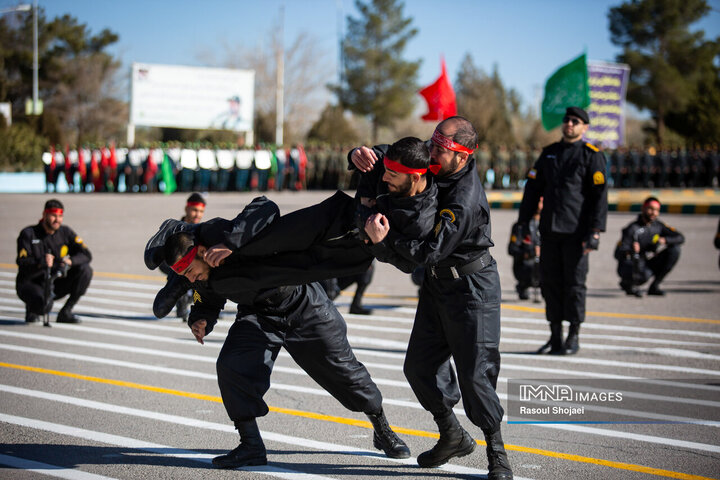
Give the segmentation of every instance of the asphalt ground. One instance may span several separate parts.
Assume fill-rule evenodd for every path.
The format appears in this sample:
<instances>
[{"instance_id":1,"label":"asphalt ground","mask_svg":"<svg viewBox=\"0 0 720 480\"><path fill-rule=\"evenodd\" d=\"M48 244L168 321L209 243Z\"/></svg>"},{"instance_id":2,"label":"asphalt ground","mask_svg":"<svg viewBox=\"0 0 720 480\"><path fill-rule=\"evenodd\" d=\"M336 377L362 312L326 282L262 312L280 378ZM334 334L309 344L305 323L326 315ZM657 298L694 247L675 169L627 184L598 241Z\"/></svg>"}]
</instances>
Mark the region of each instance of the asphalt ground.
<instances>
[{"instance_id":1,"label":"asphalt ground","mask_svg":"<svg viewBox=\"0 0 720 480\"><path fill-rule=\"evenodd\" d=\"M178 318L156 319L151 314L152 299L165 280L160 273L147 271L142 260L143 246L163 219L180 217L186 194L168 196L135 194L59 195L65 206L65 223L81 235L93 253L94 282L75 310L84 321L80 325L23 323L24 308L14 291L16 239L20 229L37 221L48 194L0 194L3 204L0 261L0 479L74 478L161 479L228 478L351 479L484 478L487 464L480 430L468 421L459 404L456 410L461 422L480 443L474 453L436 469L420 469L413 458L434 444L436 428L429 414L421 408L403 376L402 365L417 300L417 290L407 275L379 263L364 302L374 313L368 317L347 314L353 287L335 301L347 322L350 342L382 391L389 421L411 448L413 457L407 461L389 460L372 447L372 433L363 415L348 411L313 383L284 352L278 359L266 400L272 411L259 421L268 451L269 466L227 471L211 469L210 459L236 446L237 439L219 398L214 363L234 314L231 304L204 346L195 343L188 329ZM525 423L517 416L503 422L503 433L516 479L697 479L720 478L720 272L713 242L718 216L663 213L660 218L684 233L686 240L679 263L664 282L666 297L627 297L619 288L612 252L622 229L637 213L611 211L599 251L591 253L586 322L581 331L581 351L573 357L559 357L533 354L549 337L542 302L518 301L506 246L517 211L492 209L493 238L503 294L501 350L503 357L498 390L502 403L509 407L508 385L524 379L552 379L571 385L588 379L626 383L625 403L589 405L600 418L595 422ZM255 194L210 194L205 218L234 216ZM333 192L270 192L283 213L319 202ZM51 320L64 302L55 304Z\"/></svg>"}]
</instances>

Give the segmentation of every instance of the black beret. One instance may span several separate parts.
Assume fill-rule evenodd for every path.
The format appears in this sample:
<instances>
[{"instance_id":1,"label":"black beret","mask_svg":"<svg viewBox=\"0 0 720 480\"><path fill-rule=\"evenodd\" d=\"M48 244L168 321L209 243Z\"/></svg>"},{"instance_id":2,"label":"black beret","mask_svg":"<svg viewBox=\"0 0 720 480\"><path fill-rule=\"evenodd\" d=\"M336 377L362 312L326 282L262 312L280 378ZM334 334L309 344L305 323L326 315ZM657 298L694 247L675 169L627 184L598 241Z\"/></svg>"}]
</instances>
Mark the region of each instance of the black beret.
<instances>
[{"instance_id":1,"label":"black beret","mask_svg":"<svg viewBox=\"0 0 720 480\"><path fill-rule=\"evenodd\" d=\"M571 115L580 118L584 123L589 124L590 122L589 117L586 111L576 106L566 108L566 115Z\"/></svg>"}]
</instances>

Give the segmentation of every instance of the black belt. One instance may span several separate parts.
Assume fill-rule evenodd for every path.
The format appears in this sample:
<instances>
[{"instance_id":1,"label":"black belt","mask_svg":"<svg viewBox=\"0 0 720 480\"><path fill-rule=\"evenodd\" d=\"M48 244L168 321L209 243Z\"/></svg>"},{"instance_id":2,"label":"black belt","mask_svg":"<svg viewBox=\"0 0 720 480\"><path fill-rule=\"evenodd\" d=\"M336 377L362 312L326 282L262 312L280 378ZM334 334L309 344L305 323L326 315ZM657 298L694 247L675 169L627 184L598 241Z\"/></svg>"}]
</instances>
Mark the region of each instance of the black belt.
<instances>
[{"instance_id":1,"label":"black belt","mask_svg":"<svg viewBox=\"0 0 720 480\"><path fill-rule=\"evenodd\" d=\"M492 258L488 251L486 250L476 259L466 264L459 266L442 266L430 265L428 268L432 277L440 279L450 279L448 278L458 279L462 275L467 275L481 270L485 267L490 264Z\"/></svg>"}]
</instances>

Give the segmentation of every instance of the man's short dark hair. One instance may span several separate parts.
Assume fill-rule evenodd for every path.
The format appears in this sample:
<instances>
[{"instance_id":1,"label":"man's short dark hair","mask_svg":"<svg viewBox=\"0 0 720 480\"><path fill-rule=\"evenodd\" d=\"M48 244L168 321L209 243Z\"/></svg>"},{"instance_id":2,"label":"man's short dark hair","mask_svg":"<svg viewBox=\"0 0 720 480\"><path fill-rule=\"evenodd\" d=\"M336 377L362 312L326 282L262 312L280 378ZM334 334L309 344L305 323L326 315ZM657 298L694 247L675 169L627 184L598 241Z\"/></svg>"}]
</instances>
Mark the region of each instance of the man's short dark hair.
<instances>
[{"instance_id":1,"label":"man's short dark hair","mask_svg":"<svg viewBox=\"0 0 720 480\"><path fill-rule=\"evenodd\" d=\"M45 202L44 208L45 210L50 209L61 209L65 210L63 205L59 200L55 199L51 199Z\"/></svg>"},{"instance_id":2,"label":"man's short dark hair","mask_svg":"<svg viewBox=\"0 0 720 480\"><path fill-rule=\"evenodd\" d=\"M171 266L188 253L193 247L195 243L193 235L186 232L179 232L174 234L167 239L163 248L165 263Z\"/></svg>"},{"instance_id":3,"label":"man's short dark hair","mask_svg":"<svg viewBox=\"0 0 720 480\"><path fill-rule=\"evenodd\" d=\"M651 196L647 198L646 198L643 203L642 206L645 207L648 203L652 202L656 202L660 205L662 205L658 198L654 197L655 196Z\"/></svg>"},{"instance_id":4,"label":"man's short dark hair","mask_svg":"<svg viewBox=\"0 0 720 480\"><path fill-rule=\"evenodd\" d=\"M187 203L202 203L204 206L207 203L204 197L199 193L195 192L190 195L187 200Z\"/></svg>"},{"instance_id":5,"label":"man's short dark hair","mask_svg":"<svg viewBox=\"0 0 720 480\"><path fill-rule=\"evenodd\" d=\"M391 145L386 153L386 157L394 161L398 162L407 167L415 169L426 169L430 163L430 154L427 146L425 142L415 137L404 137Z\"/></svg>"},{"instance_id":6,"label":"man's short dark hair","mask_svg":"<svg viewBox=\"0 0 720 480\"><path fill-rule=\"evenodd\" d=\"M478 144L478 134L470 121L463 117L459 116L454 116L446 119L440 123L451 121L456 124L457 129L455 134L450 138L456 143L473 150L477 148Z\"/></svg>"}]
</instances>

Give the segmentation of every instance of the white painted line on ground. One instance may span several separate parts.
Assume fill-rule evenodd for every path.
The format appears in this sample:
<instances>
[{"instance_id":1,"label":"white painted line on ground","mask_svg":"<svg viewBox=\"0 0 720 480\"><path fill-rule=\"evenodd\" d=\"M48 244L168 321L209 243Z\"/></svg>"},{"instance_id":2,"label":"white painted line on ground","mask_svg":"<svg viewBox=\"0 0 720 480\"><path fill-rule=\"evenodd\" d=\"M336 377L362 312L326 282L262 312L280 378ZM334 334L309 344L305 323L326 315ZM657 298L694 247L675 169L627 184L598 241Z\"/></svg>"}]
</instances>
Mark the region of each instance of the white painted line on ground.
<instances>
[{"instance_id":1,"label":"white painted line on ground","mask_svg":"<svg viewBox=\"0 0 720 480\"><path fill-rule=\"evenodd\" d=\"M116 480L112 477L108 477L72 469L30 460L20 458L2 454L0 454L0 465L5 465L13 468L47 476L72 480Z\"/></svg>"},{"instance_id":2,"label":"white painted line on ground","mask_svg":"<svg viewBox=\"0 0 720 480\"><path fill-rule=\"evenodd\" d=\"M3 422L58 434L130 449L138 450L186 460L196 461L210 465L213 455L191 451L110 434L58 424L0 413L0 422ZM323 476L269 466L262 466L258 467L245 467L237 470L262 473L274 477L292 480L332 480L332 477ZM65 477L70 478L104 479L109 478L94 475L90 477ZM0 456L0 464L3 460Z\"/></svg>"},{"instance_id":3,"label":"white painted line on ground","mask_svg":"<svg viewBox=\"0 0 720 480\"><path fill-rule=\"evenodd\" d=\"M221 424L167 414L138 409L62 395L5 385L0 385L0 391L35 398L67 404L78 407L89 408L106 412L112 414L126 415L174 424L216 431L226 432L236 436L233 425L227 424ZM412 466L416 465L416 459L411 457L407 459L392 459L373 451L350 446L285 435L261 430L264 441L276 442L303 448L310 448L333 453L372 457L384 461ZM446 464L437 469L455 473L472 474L486 474L487 470L482 470L450 464Z\"/></svg>"}]
</instances>

